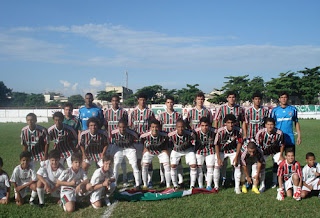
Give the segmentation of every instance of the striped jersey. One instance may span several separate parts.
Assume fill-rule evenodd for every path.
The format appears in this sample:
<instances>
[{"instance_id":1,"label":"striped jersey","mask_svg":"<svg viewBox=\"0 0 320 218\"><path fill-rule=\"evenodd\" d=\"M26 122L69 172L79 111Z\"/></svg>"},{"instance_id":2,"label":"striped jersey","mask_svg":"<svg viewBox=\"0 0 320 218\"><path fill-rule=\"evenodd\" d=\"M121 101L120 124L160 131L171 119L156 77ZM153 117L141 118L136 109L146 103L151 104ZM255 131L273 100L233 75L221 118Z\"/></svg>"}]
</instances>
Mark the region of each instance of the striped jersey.
<instances>
[{"instance_id":1,"label":"striped jersey","mask_svg":"<svg viewBox=\"0 0 320 218\"><path fill-rule=\"evenodd\" d=\"M192 131L184 130L184 132L182 136L180 136L177 132L177 130L174 131L169 133L168 136L173 145L173 150L177 151L178 152L184 151L195 146L194 145L196 139L196 135Z\"/></svg>"},{"instance_id":2,"label":"striped jersey","mask_svg":"<svg viewBox=\"0 0 320 218\"><path fill-rule=\"evenodd\" d=\"M301 170L300 163L294 160L292 164L288 164L287 161L288 160L284 160L279 164L277 176L283 178L286 182L295 172L300 177L298 178L302 178L302 174Z\"/></svg>"},{"instance_id":3,"label":"striped jersey","mask_svg":"<svg viewBox=\"0 0 320 218\"><path fill-rule=\"evenodd\" d=\"M133 148L133 143L137 141L139 137L137 133L134 131L128 128L127 128L125 133L123 136L120 132L119 129L112 130L111 132L113 141L115 145L120 147L123 148Z\"/></svg>"},{"instance_id":4,"label":"striped jersey","mask_svg":"<svg viewBox=\"0 0 320 218\"><path fill-rule=\"evenodd\" d=\"M201 155L211 155L215 153L215 149L214 142L216 131L214 128L209 127L209 129L207 133L204 133L202 132L200 127L196 129L195 128L196 142L196 154Z\"/></svg>"},{"instance_id":5,"label":"striped jersey","mask_svg":"<svg viewBox=\"0 0 320 218\"><path fill-rule=\"evenodd\" d=\"M283 146L284 146L284 139L282 131L278 129L274 128L270 135L269 133L268 135L267 128L262 128L264 129L259 130L257 134L256 135L255 140L259 147L264 153L266 155L274 154L278 152L280 152L280 147Z\"/></svg>"},{"instance_id":6,"label":"striped jersey","mask_svg":"<svg viewBox=\"0 0 320 218\"><path fill-rule=\"evenodd\" d=\"M17 165L19 166L16 166L11 176L10 181L12 183L16 183L17 186L20 186L28 183L31 181L37 181L37 178L36 173L32 168L31 170L30 165L28 168L24 169L21 168L21 165Z\"/></svg>"},{"instance_id":7,"label":"striped jersey","mask_svg":"<svg viewBox=\"0 0 320 218\"><path fill-rule=\"evenodd\" d=\"M213 119L212 114L210 110L204 107L200 110L199 111L196 107L188 111L187 118L186 118L187 120L190 124L190 126L193 130L199 127L200 127L200 120L202 117L206 117L209 118L211 125L213 121Z\"/></svg>"},{"instance_id":8,"label":"striped jersey","mask_svg":"<svg viewBox=\"0 0 320 218\"><path fill-rule=\"evenodd\" d=\"M148 120L153 117L154 118L155 116L151 109L147 108L140 110L137 106L130 114L128 124L130 128L138 133L139 135L148 131L149 131L149 127Z\"/></svg>"},{"instance_id":9,"label":"striped jersey","mask_svg":"<svg viewBox=\"0 0 320 218\"><path fill-rule=\"evenodd\" d=\"M303 170L302 171L302 176L303 180L306 184L310 184L312 182L316 179L318 178L315 174L315 172L320 173L320 165L319 163L315 163L314 166L310 167L308 164L304 166Z\"/></svg>"},{"instance_id":10,"label":"striped jersey","mask_svg":"<svg viewBox=\"0 0 320 218\"><path fill-rule=\"evenodd\" d=\"M35 161L39 161L44 160L44 157L45 145L49 144L49 141L47 129L39 125L36 125L35 130L31 131L28 126L24 127L21 131L21 143L23 146L27 146L27 150L32 154L31 160Z\"/></svg>"},{"instance_id":11,"label":"striped jersey","mask_svg":"<svg viewBox=\"0 0 320 218\"><path fill-rule=\"evenodd\" d=\"M88 129L87 124L88 119L92 117L96 117L98 118L100 123L100 127L99 128L105 124L103 112L102 112L101 108L97 107L98 106L94 105L90 108L86 108L85 106L79 109L79 118L81 122L83 131Z\"/></svg>"},{"instance_id":12,"label":"striped jersey","mask_svg":"<svg viewBox=\"0 0 320 218\"><path fill-rule=\"evenodd\" d=\"M150 132L145 133L140 136L140 139L144 146L144 148L146 148L150 154L157 155L159 155L162 151L167 149L168 143L168 137L167 133L159 131L157 136L152 136L151 131L148 131Z\"/></svg>"},{"instance_id":13,"label":"striped jersey","mask_svg":"<svg viewBox=\"0 0 320 218\"><path fill-rule=\"evenodd\" d=\"M218 129L216 134L214 144L219 146L220 148L220 152L228 153L232 153L236 152L238 143L241 143L241 145L243 140L242 135L242 130L240 127L234 126L232 131L228 131L226 126L223 126Z\"/></svg>"},{"instance_id":14,"label":"striped jersey","mask_svg":"<svg viewBox=\"0 0 320 218\"><path fill-rule=\"evenodd\" d=\"M118 108L117 110L112 109L114 108L110 108L105 111L104 112L104 117L107 127L107 131L109 139L109 141L112 145L114 143L111 132L113 130L118 128L118 123L121 118L126 118L124 119L128 120L128 115L127 111L122 108Z\"/></svg>"},{"instance_id":15,"label":"striped jersey","mask_svg":"<svg viewBox=\"0 0 320 218\"><path fill-rule=\"evenodd\" d=\"M256 152L252 157L249 153L246 148L241 154L241 165L244 166L251 165L258 163L265 164L265 162L264 158L263 153L259 148L257 148Z\"/></svg>"},{"instance_id":16,"label":"striped jersey","mask_svg":"<svg viewBox=\"0 0 320 218\"><path fill-rule=\"evenodd\" d=\"M82 129L81 123L78 117L74 116L71 116L70 120L69 118L68 120L65 116L63 123L72 127L76 132L78 135L78 131L81 131Z\"/></svg>"},{"instance_id":17,"label":"striped jersey","mask_svg":"<svg viewBox=\"0 0 320 218\"><path fill-rule=\"evenodd\" d=\"M242 107L238 105L234 105L234 107L229 107L228 104L224 104L219 108L217 114L216 112L215 122L220 123L220 127L225 125L224 121L223 121L225 117L227 114L231 114L235 115L236 119L236 121L235 125L240 127L240 122L243 122L244 120L244 113L245 113L243 108Z\"/></svg>"},{"instance_id":18,"label":"striped jersey","mask_svg":"<svg viewBox=\"0 0 320 218\"><path fill-rule=\"evenodd\" d=\"M81 132L80 139L80 146L83 146L85 151L86 157L87 155L88 160L92 160L98 162L102 157L102 152L105 146L107 146L107 144L108 138L107 133L102 130L99 129L95 135L91 134L89 130L84 130L86 131Z\"/></svg>"},{"instance_id":19,"label":"striped jersey","mask_svg":"<svg viewBox=\"0 0 320 218\"><path fill-rule=\"evenodd\" d=\"M263 128L263 126L264 118L268 117L268 115L269 111L267 107L260 106L258 110L253 106L252 106L246 110L245 113L245 121L248 125L248 133L247 138L254 138L256 134L259 130Z\"/></svg>"},{"instance_id":20,"label":"striped jersey","mask_svg":"<svg viewBox=\"0 0 320 218\"><path fill-rule=\"evenodd\" d=\"M174 131L176 128L176 122L178 119L182 119L182 115L179 113L175 111L172 113L171 114L166 111L160 114L158 118L159 121L162 126L162 131L169 133L170 132Z\"/></svg>"},{"instance_id":21,"label":"striped jersey","mask_svg":"<svg viewBox=\"0 0 320 218\"><path fill-rule=\"evenodd\" d=\"M63 128L60 130L57 129L56 125L51 126L48 130L49 140L54 142L53 148L59 151L61 155L61 158L67 158L71 156L75 150L75 147L73 141L77 140L77 136L76 132L71 126L64 124L63 123Z\"/></svg>"}]
</instances>

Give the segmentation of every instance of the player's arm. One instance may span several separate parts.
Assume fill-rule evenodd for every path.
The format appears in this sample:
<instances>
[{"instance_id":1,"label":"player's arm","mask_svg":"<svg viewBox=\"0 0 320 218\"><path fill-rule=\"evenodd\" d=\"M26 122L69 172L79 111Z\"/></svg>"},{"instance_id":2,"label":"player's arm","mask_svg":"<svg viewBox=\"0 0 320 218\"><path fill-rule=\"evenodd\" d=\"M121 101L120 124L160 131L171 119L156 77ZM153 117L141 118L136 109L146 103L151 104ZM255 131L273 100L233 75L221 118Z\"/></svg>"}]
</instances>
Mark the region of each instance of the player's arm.
<instances>
[{"instance_id":1,"label":"player's arm","mask_svg":"<svg viewBox=\"0 0 320 218\"><path fill-rule=\"evenodd\" d=\"M60 180L59 179L55 182L59 185L62 186L75 186L76 184L76 182L74 178L73 180L69 182Z\"/></svg>"},{"instance_id":2,"label":"player's arm","mask_svg":"<svg viewBox=\"0 0 320 218\"><path fill-rule=\"evenodd\" d=\"M248 169L246 165L244 165L243 168L247 181L249 184L252 184L252 180L248 172Z\"/></svg>"},{"instance_id":3,"label":"player's arm","mask_svg":"<svg viewBox=\"0 0 320 218\"><path fill-rule=\"evenodd\" d=\"M77 194L78 193L82 193L82 187L86 187L86 184L90 183L89 182L89 181L90 180L86 179L84 180L77 185L75 190Z\"/></svg>"},{"instance_id":4,"label":"player's arm","mask_svg":"<svg viewBox=\"0 0 320 218\"><path fill-rule=\"evenodd\" d=\"M37 181L31 181L25 184L20 186L16 186L16 183L13 183L13 185L16 191L19 191L25 188L30 186L32 184L36 182Z\"/></svg>"},{"instance_id":5,"label":"player's arm","mask_svg":"<svg viewBox=\"0 0 320 218\"><path fill-rule=\"evenodd\" d=\"M222 162L220 156L220 146L217 144L215 144L215 150L216 152L218 165L221 167L222 166Z\"/></svg>"},{"instance_id":6,"label":"player's arm","mask_svg":"<svg viewBox=\"0 0 320 218\"><path fill-rule=\"evenodd\" d=\"M259 177L263 163L262 165L262 162L258 161L257 164L257 174L253 177L258 181L259 181Z\"/></svg>"},{"instance_id":7,"label":"player's arm","mask_svg":"<svg viewBox=\"0 0 320 218\"><path fill-rule=\"evenodd\" d=\"M20 190L16 184L17 183L13 182L12 183L16 197L16 199L15 200L19 202L21 197L19 192Z\"/></svg>"},{"instance_id":8,"label":"player's arm","mask_svg":"<svg viewBox=\"0 0 320 218\"><path fill-rule=\"evenodd\" d=\"M247 137L247 126L248 126L246 122L243 122L242 125L243 134L243 138L246 139Z\"/></svg>"},{"instance_id":9,"label":"player's arm","mask_svg":"<svg viewBox=\"0 0 320 218\"><path fill-rule=\"evenodd\" d=\"M297 145L300 145L301 143L301 136L300 125L298 121L296 123L295 121L295 126L297 134L298 134L297 139Z\"/></svg>"}]
</instances>

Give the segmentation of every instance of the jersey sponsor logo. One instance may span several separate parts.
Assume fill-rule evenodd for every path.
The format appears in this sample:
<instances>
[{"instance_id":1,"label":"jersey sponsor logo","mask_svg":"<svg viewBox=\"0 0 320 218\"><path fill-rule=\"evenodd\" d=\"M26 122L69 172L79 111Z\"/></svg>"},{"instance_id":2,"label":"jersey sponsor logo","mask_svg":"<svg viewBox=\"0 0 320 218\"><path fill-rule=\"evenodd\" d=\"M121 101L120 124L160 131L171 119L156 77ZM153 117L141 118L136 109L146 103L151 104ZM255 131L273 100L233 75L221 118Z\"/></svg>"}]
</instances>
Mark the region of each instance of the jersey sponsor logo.
<instances>
[{"instance_id":1,"label":"jersey sponsor logo","mask_svg":"<svg viewBox=\"0 0 320 218\"><path fill-rule=\"evenodd\" d=\"M108 121L108 125L117 125L119 122L120 121Z\"/></svg>"},{"instance_id":2,"label":"jersey sponsor logo","mask_svg":"<svg viewBox=\"0 0 320 218\"><path fill-rule=\"evenodd\" d=\"M277 121L288 121L292 120L291 116L290 118L277 118Z\"/></svg>"},{"instance_id":3,"label":"jersey sponsor logo","mask_svg":"<svg viewBox=\"0 0 320 218\"><path fill-rule=\"evenodd\" d=\"M144 124L146 122L142 120L140 121L135 121L132 123L137 124Z\"/></svg>"},{"instance_id":4,"label":"jersey sponsor logo","mask_svg":"<svg viewBox=\"0 0 320 218\"><path fill-rule=\"evenodd\" d=\"M249 122L252 124L259 124L260 122L260 120L250 120Z\"/></svg>"}]
</instances>

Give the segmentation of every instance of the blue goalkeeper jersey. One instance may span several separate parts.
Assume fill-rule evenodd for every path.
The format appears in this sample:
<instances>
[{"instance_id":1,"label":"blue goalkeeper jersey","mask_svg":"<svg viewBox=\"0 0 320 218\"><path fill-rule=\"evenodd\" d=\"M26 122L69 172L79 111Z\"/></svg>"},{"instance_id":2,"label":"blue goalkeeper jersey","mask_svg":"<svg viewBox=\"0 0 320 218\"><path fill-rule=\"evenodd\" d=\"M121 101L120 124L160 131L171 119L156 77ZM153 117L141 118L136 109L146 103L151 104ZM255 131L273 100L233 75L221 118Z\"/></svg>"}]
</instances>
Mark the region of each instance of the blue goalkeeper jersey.
<instances>
[{"instance_id":1,"label":"blue goalkeeper jersey","mask_svg":"<svg viewBox=\"0 0 320 218\"><path fill-rule=\"evenodd\" d=\"M287 107L283 108L279 106L273 109L271 113L271 117L275 119L276 123L276 128L281 130L283 132L285 140L285 145L295 145L294 135L293 130L293 122L298 122L297 111L297 110L294 106L288 105Z\"/></svg>"},{"instance_id":2,"label":"blue goalkeeper jersey","mask_svg":"<svg viewBox=\"0 0 320 218\"><path fill-rule=\"evenodd\" d=\"M101 108L100 108L96 106L91 106L93 107L88 109L85 106L79 109L79 118L82 124L82 129L84 130L88 129L87 124L87 120L91 117L97 117L99 119L101 127L104 125L104 116L102 111Z\"/></svg>"}]
</instances>

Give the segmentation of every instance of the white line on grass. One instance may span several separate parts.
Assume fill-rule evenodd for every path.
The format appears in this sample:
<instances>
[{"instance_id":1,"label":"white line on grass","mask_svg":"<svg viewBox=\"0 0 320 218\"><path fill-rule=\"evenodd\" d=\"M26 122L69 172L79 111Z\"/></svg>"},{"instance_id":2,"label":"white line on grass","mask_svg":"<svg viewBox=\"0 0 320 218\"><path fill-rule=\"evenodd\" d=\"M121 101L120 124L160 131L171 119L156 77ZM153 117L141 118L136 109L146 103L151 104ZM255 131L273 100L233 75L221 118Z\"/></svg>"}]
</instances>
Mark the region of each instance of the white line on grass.
<instances>
[{"instance_id":1,"label":"white line on grass","mask_svg":"<svg viewBox=\"0 0 320 218\"><path fill-rule=\"evenodd\" d=\"M103 216L102 214L102 218L107 218L111 217L111 215L113 211L116 207L116 205L117 205L119 201L117 201L117 200L113 202L111 206L110 206L105 210ZM125 189L127 188L123 188L118 191L120 192L127 190Z\"/></svg>"}]
</instances>

